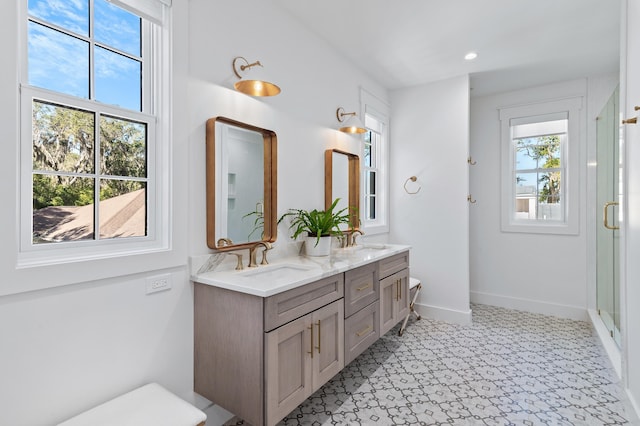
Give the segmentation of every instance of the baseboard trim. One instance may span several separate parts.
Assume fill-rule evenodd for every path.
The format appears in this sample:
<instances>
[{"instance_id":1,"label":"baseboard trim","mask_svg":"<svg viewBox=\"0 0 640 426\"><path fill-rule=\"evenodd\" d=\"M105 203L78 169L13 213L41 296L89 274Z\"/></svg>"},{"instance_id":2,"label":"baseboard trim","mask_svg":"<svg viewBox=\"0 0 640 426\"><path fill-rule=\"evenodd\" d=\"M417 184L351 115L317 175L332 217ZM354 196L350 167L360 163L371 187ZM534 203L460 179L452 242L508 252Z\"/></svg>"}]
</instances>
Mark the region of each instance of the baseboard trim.
<instances>
[{"instance_id":1,"label":"baseboard trim","mask_svg":"<svg viewBox=\"0 0 640 426\"><path fill-rule=\"evenodd\" d=\"M589 308L588 312L591 322L608 357L619 379L621 378L621 367L622 363L620 350L610 336L609 331L604 324L596 311Z\"/></svg>"},{"instance_id":2,"label":"baseboard trim","mask_svg":"<svg viewBox=\"0 0 640 426\"><path fill-rule=\"evenodd\" d=\"M628 404L633 411L634 409L634 413L629 413L636 416L634 418L630 418L629 420L632 425L640 424L640 406L631 393L629 389L626 389L626 394L629 404Z\"/></svg>"},{"instance_id":3,"label":"baseboard trim","mask_svg":"<svg viewBox=\"0 0 640 426\"><path fill-rule=\"evenodd\" d=\"M462 325L470 325L472 322L472 313L471 309L464 311L456 310L435 306L415 303L415 310L422 316L432 319Z\"/></svg>"},{"instance_id":4,"label":"baseboard trim","mask_svg":"<svg viewBox=\"0 0 640 426\"><path fill-rule=\"evenodd\" d=\"M470 298L472 303L484 304L494 306L530 312L556 316L563 318L585 321L589 321L589 316L586 308L575 306L558 304L542 301L499 295L481 292L475 292L471 291Z\"/></svg>"}]
</instances>

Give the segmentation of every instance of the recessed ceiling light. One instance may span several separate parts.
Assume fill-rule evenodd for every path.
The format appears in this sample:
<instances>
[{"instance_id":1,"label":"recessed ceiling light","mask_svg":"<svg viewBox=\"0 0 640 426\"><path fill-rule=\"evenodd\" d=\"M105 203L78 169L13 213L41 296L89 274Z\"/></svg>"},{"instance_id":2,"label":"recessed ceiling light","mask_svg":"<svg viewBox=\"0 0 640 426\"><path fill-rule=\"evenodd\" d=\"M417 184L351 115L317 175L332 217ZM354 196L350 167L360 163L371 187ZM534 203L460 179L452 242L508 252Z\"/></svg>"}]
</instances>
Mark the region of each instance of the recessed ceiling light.
<instances>
[{"instance_id":1,"label":"recessed ceiling light","mask_svg":"<svg viewBox=\"0 0 640 426\"><path fill-rule=\"evenodd\" d=\"M470 52L466 54L464 58L465 60L470 61L476 59L478 55L476 52Z\"/></svg>"}]
</instances>

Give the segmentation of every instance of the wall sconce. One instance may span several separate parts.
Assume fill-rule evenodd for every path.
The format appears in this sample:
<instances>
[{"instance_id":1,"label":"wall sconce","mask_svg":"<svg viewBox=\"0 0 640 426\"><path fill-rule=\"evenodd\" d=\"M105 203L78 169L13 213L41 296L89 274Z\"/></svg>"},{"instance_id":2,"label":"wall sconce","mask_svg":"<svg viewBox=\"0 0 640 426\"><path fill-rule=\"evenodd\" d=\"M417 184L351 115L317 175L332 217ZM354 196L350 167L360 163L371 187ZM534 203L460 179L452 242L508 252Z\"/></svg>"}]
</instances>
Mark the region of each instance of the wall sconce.
<instances>
[{"instance_id":1,"label":"wall sconce","mask_svg":"<svg viewBox=\"0 0 640 426\"><path fill-rule=\"evenodd\" d=\"M277 86L264 77L263 66L259 61L250 64L244 57L236 57L233 61L233 69L235 74L240 80L234 84L235 89L240 92L253 96L274 96L279 94L282 90ZM251 71L251 78L247 78L243 79L241 73L246 71ZM251 70L258 65L259 68Z\"/></svg>"},{"instance_id":2,"label":"wall sconce","mask_svg":"<svg viewBox=\"0 0 640 426\"><path fill-rule=\"evenodd\" d=\"M346 113L342 107L339 107L336 112L336 116L339 122L342 123L344 122L344 125L339 128L339 130L346 133L357 134L365 133L367 131L360 119L357 116L356 112ZM345 116L351 116L345 121Z\"/></svg>"}]
</instances>

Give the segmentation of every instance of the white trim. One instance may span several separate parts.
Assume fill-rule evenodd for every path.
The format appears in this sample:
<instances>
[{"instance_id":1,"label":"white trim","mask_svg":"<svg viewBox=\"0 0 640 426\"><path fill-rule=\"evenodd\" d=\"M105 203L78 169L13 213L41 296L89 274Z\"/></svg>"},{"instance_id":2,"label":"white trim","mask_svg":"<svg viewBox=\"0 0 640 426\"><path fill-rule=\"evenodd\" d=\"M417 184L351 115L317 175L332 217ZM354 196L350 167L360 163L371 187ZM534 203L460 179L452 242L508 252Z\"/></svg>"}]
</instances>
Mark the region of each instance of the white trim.
<instances>
[{"instance_id":1,"label":"white trim","mask_svg":"<svg viewBox=\"0 0 640 426\"><path fill-rule=\"evenodd\" d=\"M103 279L156 268L148 255L172 251L171 183L172 179L171 136L173 131L171 123L172 107L171 102L172 80L171 12L164 15L166 25L159 27L143 21L143 26L147 26L152 34L151 43L145 38L143 42L151 55L150 61L147 57L146 68L153 71L146 76L145 89L153 92L143 103L143 109L149 110L150 114L117 108L109 105L29 86L23 83L20 88L20 147L18 151L20 167L16 194L17 218L20 234L16 244L16 270L29 270L46 275L49 268L71 263L94 262L102 261L109 263L108 259L123 258L138 257L134 267L108 268L108 273L100 274ZM31 244L31 195L32 191L31 148L31 105L33 96L39 99L148 123L147 128L147 236L105 240L35 245ZM19 32L21 51L21 80L27 81L27 67L25 51L27 44L27 36L24 23L27 17L27 9L25 5L21 9ZM65 283L43 281L36 286L42 288L69 284L85 279L77 267L78 273L70 273ZM9 290L10 294L21 291Z\"/></svg>"},{"instance_id":2,"label":"white trim","mask_svg":"<svg viewBox=\"0 0 640 426\"><path fill-rule=\"evenodd\" d=\"M423 317L439 321L443 321L461 325L472 325L472 309L462 311L436 306L424 304L416 303L416 310Z\"/></svg>"},{"instance_id":3,"label":"white trim","mask_svg":"<svg viewBox=\"0 0 640 426\"><path fill-rule=\"evenodd\" d=\"M588 321L588 314L585 307L566 305L537 300L513 297L482 292L470 291L470 298L472 303L483 304L524 311L583 321Z\"/></svg>"},{"instance_id":4,"label":"white trim","mask_svg":"<svg viewBox=\"0 0 640 426\"><path fill-rule=\"evenodd\" d=\"M620 350L611 337L608 330L595 309L589 309L588 314L591 322L608 357L616 372L618 379L621 379L621 354Z\"/></svg>"},{"instance_id":5,"label":"white trim","mask_svg":"<svg viewBox=\"0 0 640 426\"><path fill-rule=\"evenodd\" d=\"M580 158L580 152L582 141L585 137L582 130L585 121L582 95L570 98L560 99L524 105L499 108L501 124L501 187L501 231L506 232L518 232L575 235L579 234ZM515 198L513 180L513 152L511 126L514 121L521 123L528 123L532 121L528 117L540 117L544 120L564 112L568 113L568 142L563 149L562 156L565 172L563 177L565 190L563 207L564 212L564 221L528 221L515 219L513 212Z\"/></svg>"},{"instance_id":6,"label":"white trim","mask_svg":"<svg viewBox=\"0 0 640 426\"><path fill-rule=\"evenodd\" d=\"M379 186L377 194L377 217L375 221L366 222L361 216L361 228L366 235L375 235L389 232L390 214L390 206L389 181L390 177L389 168L390 139L389 122L391 113L389 104L374 95L363 88L360 88L361 116L364 123L366 114L370 114L383 124L382 143L377 153L381 161L378 166L379 179L378 182ZM361 211L364 211L364 185L365 181L364 176L361 175L360 183ZM361 144L361 148L360 157L364 158L364 144ZM364 171L364 166L360 168Z\"/></svg>"},{"instance_id":7,"label":"white trim","mask_svg":"<svg viewBox=\"0 0 640 426\"><path fill-rule=\"evenodd\" d=\"M166 9L172 6L172 0L106 0L106 1L144 18L145 19L159 25L164 25Z\"/></svg>"}]
</instances>

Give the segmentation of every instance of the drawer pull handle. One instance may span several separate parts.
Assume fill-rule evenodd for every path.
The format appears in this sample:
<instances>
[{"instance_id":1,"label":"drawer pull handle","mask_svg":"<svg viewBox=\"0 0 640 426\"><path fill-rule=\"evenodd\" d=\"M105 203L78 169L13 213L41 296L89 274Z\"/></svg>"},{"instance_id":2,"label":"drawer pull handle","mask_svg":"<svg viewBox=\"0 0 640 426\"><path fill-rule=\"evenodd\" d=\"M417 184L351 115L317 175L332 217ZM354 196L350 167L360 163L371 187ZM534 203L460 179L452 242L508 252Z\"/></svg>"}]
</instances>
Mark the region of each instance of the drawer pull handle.
<instances>
[{"instance_id":1,"label":"drawer pull handle","mask_svg":"<svg viewBox=\"0 0 640 426\"><path fill-rule=\"evenodd\" d=\"M313 324L311 324L311 326L307 328L309 328L311 332L310 345L310 352L308 352L311 356L312 359L313 357L313 351L314 347L313 338Z\"/></svg>"},{"instance_id":2,"label":"drawer pull handle","mask_svg":"<svg viewBox=\"0 0 640 426\"><path fill-rule=\"evenodd\" d=\"M317 348L319 355L321 352L321 322L319 319L317 323L318 329L318 344Z\"/></svg>"},{"instance_id":3,"label":"drawer pull handle","mask_svg":"<svg viewBox=\"0 0 640 426\"><path fill-rule=\"evenodd\" d=\"M369 333L372 329L373 328L369 325L364 329L358 332L356 332L356 336L359 337L363 336L365 334Z\"/></svg>"},{"instance_id":4,"label":"drawer pull handle","mask_svg":"<svg viewBox=\"0 0 640 426\"><path fill-rule=\"evenodd\" d=\"M357 291L362 291L368 288L372 287L372 283L367 283L367 284L356 288Z\"/></svg>"}]
</instances>

